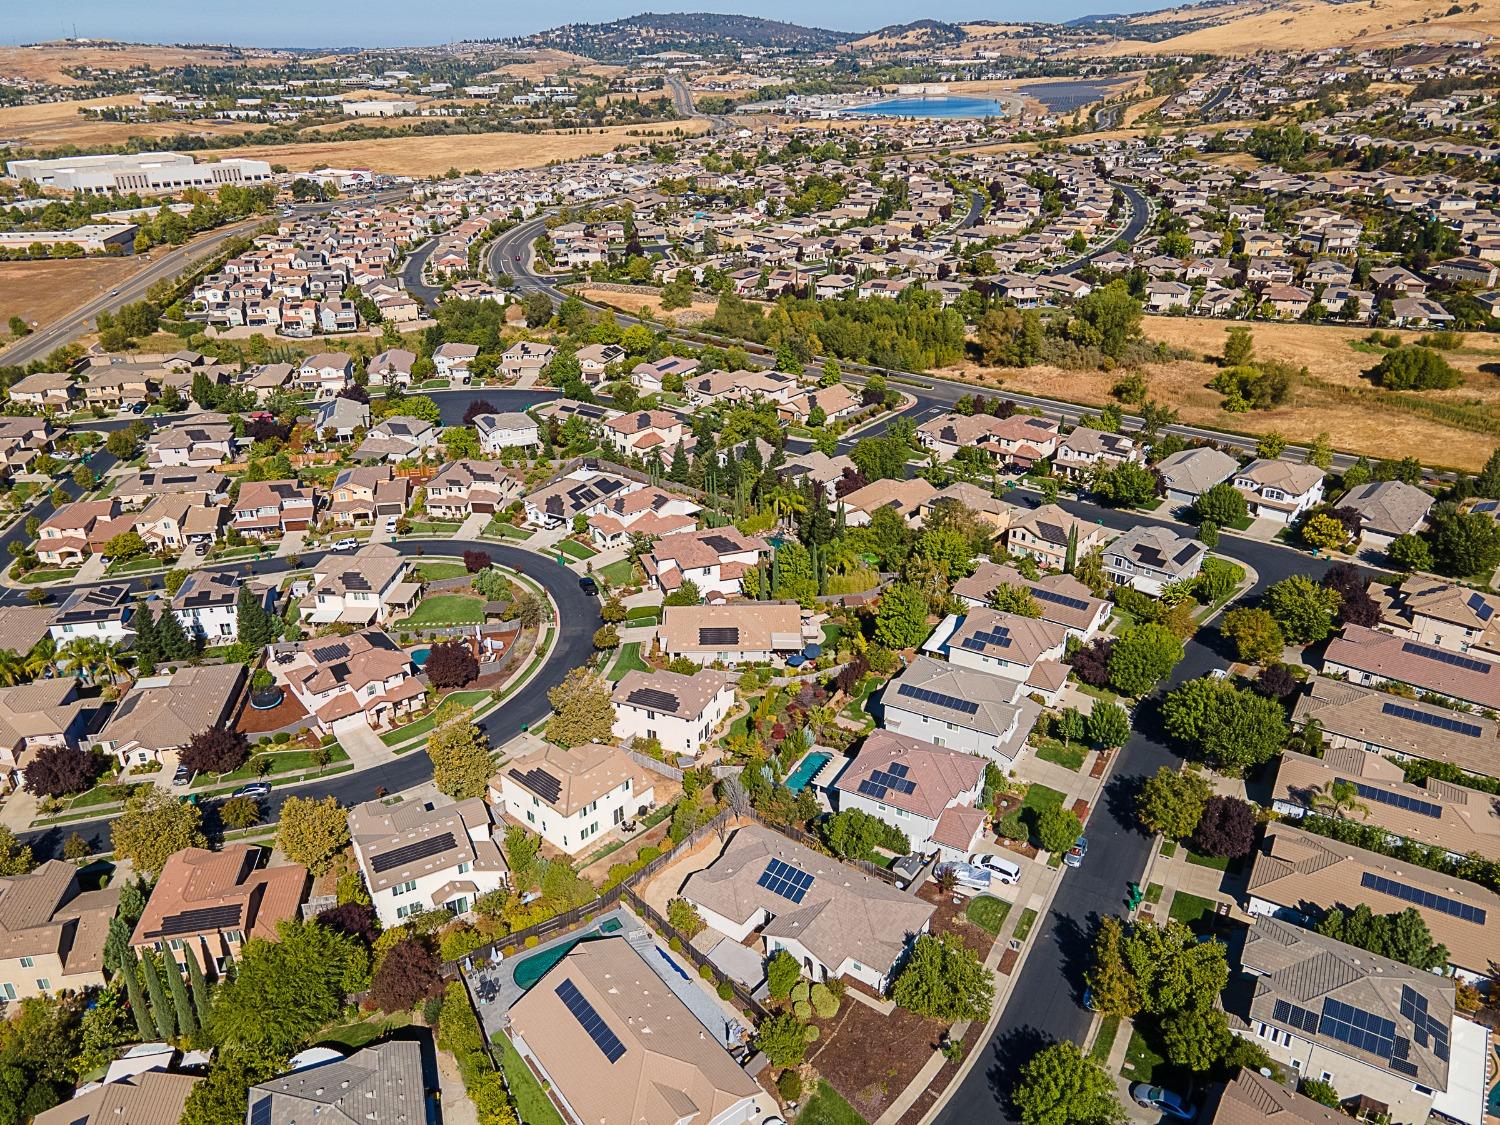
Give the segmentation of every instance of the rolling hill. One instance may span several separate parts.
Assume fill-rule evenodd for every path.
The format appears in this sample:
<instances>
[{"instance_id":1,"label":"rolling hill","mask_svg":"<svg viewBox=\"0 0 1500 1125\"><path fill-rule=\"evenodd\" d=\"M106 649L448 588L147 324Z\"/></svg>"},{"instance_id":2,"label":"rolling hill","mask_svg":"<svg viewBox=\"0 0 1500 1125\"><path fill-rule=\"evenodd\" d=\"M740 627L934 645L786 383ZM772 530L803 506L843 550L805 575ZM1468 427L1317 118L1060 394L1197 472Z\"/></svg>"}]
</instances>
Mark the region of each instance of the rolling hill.
<instances>
[{"instance_id":1,"label":"rolling hill","mask_svg":"<svg viewBox=\"0 0 1500 1125\"><path fill-rule=\"evenodd\" d=\"M670 50L702 54L736 53L746 49L792 51L818 51L831 49L853 39L855 35L750 16L713 13L647 13L604 24L569 24L514 41L519 46L554 48L603 60L636 57Z\"/></svg>"}]
</instances>

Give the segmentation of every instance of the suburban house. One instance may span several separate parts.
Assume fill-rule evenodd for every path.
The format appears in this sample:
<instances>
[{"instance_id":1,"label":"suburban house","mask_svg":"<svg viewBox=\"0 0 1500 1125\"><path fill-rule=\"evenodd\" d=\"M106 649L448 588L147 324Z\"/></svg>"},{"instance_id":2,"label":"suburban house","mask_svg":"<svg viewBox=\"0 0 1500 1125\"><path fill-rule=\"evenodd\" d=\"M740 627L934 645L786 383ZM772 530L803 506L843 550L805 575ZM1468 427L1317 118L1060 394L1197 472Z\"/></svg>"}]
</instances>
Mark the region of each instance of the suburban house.
<instances>
[{"instance_id":1,"label":"suburban house","mask_svg":"<svg viewBox=\"0 0 1500 1125\"><path fill-rule=\"evenodd\" d=\"M661 540L691 531L697 527L696 515L702 510L701 506L684 495L650 485L625 493L617 492L599 505L587 521L590 537L600 550L629 545L632 538L638 534Z\"/></svg>"},{"instance_id":2,"label":"suburban house","mask_svg":"<svg viewBox=\"0 0 1500 1125\"><path fill-rule=\"evenodd\" d=\"M230 526L244 536L257 539L273 538L291 531L306 531L313 525L316 512L315 494L312 488L300 485L294 480L242 482L238 498L233 507Z\"/></svg>"},{"instance_id":3,"label":"suburban house","mask_svg":"<svg viewBox=\"0 0 1500 1125\"><path fill-rule=\"evenodd\" d=\"M598 846L599 834L612 832L625 822L647 813L654 804L653 778L621 748L594 743L568 749L544 742L538 749L510 760L505 769L489 781L490 801L506 815L541 835L548 843L571 855Z\"/></svg>"},{"instance_id":4,"label":"suburban house","mask_svg":"<svg viewBox=\"0 0 1500 1125\"><path fill-rule=\"evenodd\" d=\"M352 358L345 352L315 353L303 360L296 372L296 384L300 390L312 392L317 400L331 399L352 384L354 365Z\"/></svg>"},{"instance_id":5,"label":"suburban house","mask_svg":"<svg viewBox=\"0 0 1500 1125\"><path fill-rule=\"evenodd\" d=\"M655 457L665 464L669 461L678 445L692 446L691 432L686 421L682 416L663 410L637 410L611 419L604 424L601 435L605 443L624 458L637 455L645 459Z\"/></svg>"},{"instance_id":6,"label":"suburban house","mask_svg":"<svg viewBox=\"0 0 1500 1125\"><path fill-rule=\"evenodd\" d=\"M663 650L670 658L683 657L702 665L721 663L732 666L739 664L783 659L801 652L805 644L802 631L800 607L794 603L743 602L732 604L665 607L659 635Z\"/></svg>"},{"instance_id":7,"label":"suburban house","mask_svg":"<svg viewBox=\"0 0 1500 1125\"><path fill-rule=\"evenodd\" d=\"M1394 588L1372 583L1370 592L1380 607L1382 619L1378 627L1386 631L1455 652L1478 651L1478 655L1500 657L1500 596L1427 576L1411 575Z\"/></svg>"},{"instance_id":8,"label":"suburban house","mask_svg":"<svg viewBox=\"0 0 1500 1125\"><path fill-rule=\"evenodd\" d=\"M192 1075L154 1069L128 1074L83 1088L70 1099L38 1114L32 1119L33 1125L116 1125L125 1121L133 1125L170 1125L181 1118L189 1094L203 1079ZM129 1057L129 1051L114 1066Z\"/></svg>"},{"instance_id":9,"label":"suburban house","mask_svg":"<svg viewBox=\"0 0 1500 1125\"><path fill-rule=\"evenodd\" d=\"M245 676L245 666L237 664L183 666L176 671L137 679L125 693L93 741L98 751L115 757L123 767L150 764L171 764L167 757L184 748L194 736L206 730L227 725L234 711Z\"/></svg>"},{"instance_id":10,"label":"suburban house","mask_svg":"<svg viewBox=\"0 0 1500 1125\"><path fill-rule=\"evenodd\" d=\"M696 757L708 744L712 735L734 704L734 689L728 674L705 668L691 675L657 669L631 669L614 686L611 698L615 716L613 734L624 742L635 739L656 740L667 754Z\"/></svg>"},{"instance_id":11,"label":"suburban house","mask_svg":"<svg viewBox=\"0 0 1500 1125\"><path fill-rule=\"evenodd\" d=\"M1405 684L1417 691L1436 694L1479 709L1500 710L1500 658L1485 659L1474 653L1465 654L1357 625L1345 625L1342 635L1329 641L1324 654L1323 673L1344 675L1350 683L1372 686L1387 682Z\"/></svg>"},{"instance_id":12,"label":"suburban house","mask_svg":"<svg viewBox=\"0 0 1500 1125\"><path fill-rule=\"evenodd\" d=\"M586 518L601 513L612 498L642 489L646 486L641 482L615 474L582 467L523 498L527 522L536 527L553 528L570 524L580 514Z\"/></svg>"},{"instance_id":13,"label":"suburban house","mask_svg":"<svg viewBox=\"0 0 1500 1125\"><path fill-rule=\"evenodd\" d=\"M574 352L584 382L595 385L603 382L608 368L627 357L626 349L617 344L588 344Z\"/></svg>"},{"instance_id":14,"label":"suburban house","mask_svg":"<svg viewBox=\"0 0 1500 1125\"><path fill-rule=\"evenodd\" d=\"M1254 460L1234 473L1233 484L1246 498L1251 516L1288 524L1295 522L1303 513L1322 502L1324 491L1324 471L1313 465L1261 458Z\"/></svg>"},{"instance_id":15,"label":"suburban house","mask_svg":"<svg viewBox=\"0 0 1500 1125\"><path fill-rule=\"evenodd\" d=\"M1254 853L1247 886L1247 912L1307 926L1329 908L1368 905L1374 914L1391 914L1413 907L1424 919L1434 941L1447 947L1449 964L1460 978L1471 983L1489 977L1494 956L1493 932L1487 926L1488 919L1500 917L1500 896L1480 885L1281 823L1270 823Z\"/></svg>"},{"instance_id":16,"label":"suburban house","mask_svg":"<svg viewBox=\"0 0 1500 1125\"><path fill-rule=\"evenodd\" d=\"M243 576L220 570L190 572L171 600L171 609L182 624L187 635L200 641L207 646L234 644L238 639L238 606L240 590L245 589L252 593L263 608L272 609L276 595L276 586L260 579L246 580Z\"/></svg>"},{"instance_id":17,"label":"suburban house","mask_svg":"<svg viewBox=\"0 0 1500 1125\"><path fill-rule=\"evenodd\" d=\"M880 692L885 729L942 746L951 747L995 761L1004 771L1014 767L1042 707L1019 691L1016 682L984 672L919 655Z\"/></svg>"},{"instance_id":18,"label":"suburban house","mask_svg":"<svg viewBox=\"0 0 1500 1125\"><path fill-rule=\"evenodd\" d=\"M844 768L832 786L839 811L858 809L905 833L915 854L936 853L941 861L963 861L981 838L989 816L978 804L983 785L986 759L888 730L876 730L867 736L853 760Z\"/></svg>"},{"instance_id":19,"label":"suburban house","mask_svg":"<svg viewBox=\"0 0 1500 1125\"><path fill-rule=\"evenodd\" d=\"M49 627L50 636L61 645L76 638L85 637L108 641L122 641L135 634L128 624L133 611L132 593L129 584L76 587L67 595Z\"/></svg>"},{"instance_id":20,"label":"suburban house","mask_svg":"<svg viewBox=\"0 0 1500 1125\"><path fill-rule=\"evenodd\" d=\"M425 1077L421 1045L414 1040L393 1040L367 1046L344 1058L301 1066L266 1082L249 1087L247 1121L253 1125L290 1125L322 1118L333 1121L362 1121L372 1125L417 1125L434 1094Z\"/></svg>"},{"instance_id":21,"label":"suburban house","mask_svg":"<svg viewBox=\"0 0 1500 1125\"><path fill-rule=\"evenodd\" d=\"M419 711L426 701L426 691L408 654L381 630L371 629L341 637L318 638L270 647L267 665L278 683L291 692L324 733L362 724L375 728L384 727L395 719Z\"/></svg>"},{"instance_id":22,"label":"suburban house","mask_svg":"<svg viewBox=\"0 0 1500 1125\"><path fill-rule=\"evenodd\" d=\"M77 865L60 860L46 860L29 873L0 877L0 999L9 1002L69 990L80 991L105 985L103 946L118 907L120 887L83 891Z\"/></svg>"},{"instance_id":23,"label":"suburban house","mask_svg":"<svg viewBox=\"0 0 1500 1125\"><path fill-rule=\"evenodd\" d=\"M771 555L771 547L765 540L744 535L731 525L722 528L680 532L657 540L642 561L648 582L653 588L669 593L681 587L684 581L692 581L705 600L736 596L743 592L743 575Z\"/></svg>"},{"instance_id":24,"label":"suburban house","mask_svg":"<svg viewBox=\"0 0 1500 1125\"><path fill-rule=\"evenodd\" d=\"M711 928L742 944L754 934L767 957L785 949L815 982L847 977L883 994L911 942L928 928L934 907L892 885L798 844L761 825L739 827L717 860L687 878L681 896L694 905Z\"/></svg>"},{"instance_id":25,"label":"suburban house","mask_svg":"<svg viewBox=\"0 0 1500 1125\"><path fill-rule=\"evenodd\" d=\"M525 1065L545 1083L550 1095L565 1108L567 1120L590 1122L630 1121L631 1125L749 1125L766 1119L775 1104L726 1049L718 1035L712 1035L695 1012L656 971L654 950L640 949L621 936L575 944L507 1013L511 1043Z\"/></svg>"},{"instance_id":26,"label":"suburban house","mask_svg":"<svg viewBox=\"0 0 1500 1125\"><path fill-rule=\"evenodd\" d=\"M924 478L916 477L909 479L880 479L845 494L838 503L843 510L845 523L851 527L867 526L878 509L887 508L899 515L909 524L916 524L922 507L936 496L938 490Z\"/></svg>"},{"instance_id":27,"label":"suburban house","mask_svg":"<svg viewBox=\"0 0 1500 1125\"><path fill-rule=\"evenodd\" d=\"M1217 449L1205 447L1181 450L1161 459L1154 467L1164 483L1166 500L1179 507L1193 504L1198 497L1215 485L1229 480L1237 472L1239 463L1236 458Z\"/></svg>"},{"instance_id":28,"label":"suburban house","mask_svg":"<svg viewBox=\"0 0 1500 1125\"><path fill-rule=\"evenodd\" d=\"M348 556L328 552L313 570L311 593L312 605L308 620L313 625L339 622L358 625L382 624L411 612L420 596L420 583L408 581L409 565L404 556L387 544L368 544Z\"/></svg>"},{"instance_id":29,"label":"suburban house","mask_svg":"<svg viewBox=\"0 0 1500 1125\"><path fill-rule=\"evenodd\" d=\"M78 696L79 679L74 676L57 676L0 688L0 774L5 778L4 789L17 789L24 783L26 766L35 753L49 747L78 748L86 733L92 706Z\"/></svg>"},{"instance_id":30,"label":"suburban house","mask_svg":"<svg viewBox=\"0 0 1500 1125\"><path fill-rule=\"evenodd\" d=\"M1192 579L1199 573L1208 550L1199 540L1190 539L1162 526L1138 524L1110 543L1103 551L1103 567L1108 579L1118 585L1128 585L1141 592L1156 597L1167 585Z\"/></svg>"},{"instance_id":31,"label":"suburban house","mask_svg":"<svg viewBox=\"0 0 1500 1125\"><path fill-rule=\"evenodd\" d=\"M1331 749L1352 748L1372 755L1419 759L1450 764L1468 773L1500 778L1500 722L1479 713L1460 713L1440 705L1397 696L1371 688L1314 675L1296 698L1292 715L1293 725L1300 728L1315 720L1326 747Z\"/></svg>"},{"instance_id":32,"label":"suburban house","mask_svg":"<svg viewBox=\"0 0 1500 1125\"><path fill-rule=\"evenodd\" d=\"M948 614L921 647L924 652L940 656L951 664L995 676L1008 682L1014 696L1034 692L1053 703L1067 678L1068 668L1061 663L1067 637L1066 628L1044 621L986 607L975 607L963 615Z\"/></svg>"},{"instance_id":33,"label":"suburban house","mask_svg":"<svg viewBox=\"0 0 1500 1125\"><path fill-rule=\"evenodd\" d=\"M1203 1125L1264 1125L1268 1120L1277 1125L1345 1125L1349 1119L1341 1110L1328 1107L1248 1068L1240 1068L1232 1082L1210 1084L1197 1120Z\"/></svg>"},{"instance_id":34,"label":"suburban house","mask_svg":"<svg viewBox=\"0 0 1500 1125\"><path fill-rule=\"evenodd\" d=\"M1080 425L1058 443L1054 463L1057 470L1070 479L1081 481L1087 479L1096 466L1108 468L1127 462L1144 463L1144 455L1132 439L1122 434L1104 432Z\"/></svg>"},{"instance_id":35,"label":"suburban house","mask_svg":"<svg viewBox=\"0 0 1500 1125\"><path fill-rule=\"evenodd\" d=\"M369 404L340 396L321 401L313 410L313 430L326 441L351 442L357 431L368 429L372 420Z\"/></svg>"},{"instance_id":36,"label":"suburban house","mask_svg":"<svg viewBox=\"0 0 1500 1125\"><path fill-rule=\"evenodd\" d=\"M121 504L115 499L83 500L65 504L53 512L38 528L33 547L38 559L47 565L63 567L80 565L86 557L103 547L111 536L129 529L129 524L121 521Z\"/></svg>"},{"instance_id":37,"label":"suburban house","mask_svg":"<svg viewBox=\"0 0 1500 1125\"><path fill-rule=\"evenodd\" d=\"M557 350L555 345L522 340L513 344L502 354L498 367L500 374L508 378L517 379L528 376L535 379L553 358Z\"/></svg>"},{"instance_id":38,"label":"suburban house","mask_svg":"<svg viewBox=\"0 0 1500 1125\"><path fill-rule=\"evenodd\" d=\"M208 507L216 507L228 501L231 479L223 473L213 469L165 468L136 470L115 478L109 497L117 501L122 509L132 512L146 508L155 500L164 497L182 496Z\"/></svg>"},{"instance_id":39,"label":"suburban house","mask_svg":"<svg viewBox=\"0 0 1500 1125\"><path fill-rule=\"evenodd\" d=\"M980 449L1010 466L1023 471L1032 465L1056 452L1059 440L1059 427L1055 420L1020 414L1005 418L984 414L964 415L950 412L917 427L918 442L935 453L941 462L952 460L962 448Z\"/></svg>"},{"instance_id":40,"label":"suburban house","mask_svg":"<svg viewBox=\"0 0 1500 1125\"><path fill-rule=\"evenodd\" d=\"M433 352L431 357L437 376L467 384L470 379L470 366L477 357L480 350L477 345L455 342L448 342L439 345Z\"/></svg>"},{"instance_id":41,"label":"suburban house","mask_svg":"<svg viewBox=\"0 0 1500 1125\"><path fill-rule=\"evenodd\" d=\"M221 976L230 958L239 961L244 943L255 938L276 940L278 923L296 919L310 886L309 872L301 863L262 867L263 849L253 844L227 844L219 851L192 847L174 853L167 861L130 939L132 948L170 955L183 968L190 955L208 977Z\"/></svg>"},{"instance_id":42,"label":"suburban house","mask_svg":"<svg viewBox=\"0 0 1500 1125\"><path fill-rule=\"evenodd\" d=\"M1035 580L1027 578L1017 569L985 559L979 563L974 573L957 581L953 588L954 594L972 607L988 606L997 588L1006 586L1030 592L1040 612L1040 619L1059 625L1082 641L1091 640L1110 620L1113 610L1110 601L1094 597L1082 581L1063 573L1044 574Z\"/></svg>"},{"instance_id":43,"label":"suburban house","mask_svg":"<svg viewBox=\"0 0 1500 1125\"><path fill-rule=\"evenodd\" d=\"M425 484L427 509L434 518L463 520L474 514L492 514L500 512L520 496L520 483L497 462L463 459L446 465Z\"/></svg>"},{"instance_id":44,"label":"suburban house","mask_svg":"<svg viewBox=\"0 0 1500 1125\"><path fill-rule=\"evenodd\" d=\"M520 412L505 412L480 414L475 416L472 423L477 434L481 451L490 456L498 456L504 449L536 445L540 443L539 424L527 414Z\"/></svg>"},{"instance_id":45,"label":"suburban house","mask_svg":"<svg viewBox=\"0 0 1500 1125\"><path fill-rule=\"evenodd\" d=\"M371 385L403 387L409 386L413 377L413 369L418 357L409 350L398 348L385 350L372 357L366 366Z\"/></svg>"},{"instance_id":46,"label":"suburban house","mask_svg":"<svg viewBox=\"0 0 1500 1125\"><path fill-rule=\"evenodd\" d=\"M235 447L234 429L226 415L204 413L189 421L175 423L154 431L146 441L148 464L154 468L173 467L210 468L233 459Z\"/></svg>"},{"instance_id":47,"label":"suburban house","mask_svg":"<svg viewBox=\"0 0 1500 1125\"><path fill-rule=\"evenodd\" d=\"M1317 1080L1366 1103L1378 1102L1392 1121L1421 1122L1434 1112L1440 1119L1483 1125L1490 1032L1457 1011L1454 981L1269 917L1258 917L1247 930L1237 974L1225 991L1225 1008L1233 1032L1262 1046L1276 1063L1305 1080Z\"/></svg>"},{"instance_id":48,"label":"suburban house","mask_svg":"<svg viewBox=\"0 0 1500 1125\"><path fill-rule=\"evenodd\" d=\"M368 525L386 517L404 515L411 501L411 486L408 478L396 476L389 465L367 465L342 469L335 478L330 493L329 515L335 523L343 526Z\"/></svg>"},{"instance_id":49,"label":"suburban house","mask_svg":"<svg viewBox=\"0 0 1500 1125\"><path fill-rule=\"evenodd\" d=\"M991 527L995 536L1001 536L1008 528L1017 510L1016 506L993 496L989 490L964 481L958 481L948 485L921 503L918 509L918 518L925 525L934 512L946 504L958 504L970 510L983 522Z\"/></svg>"},{"instance_id":50,"label":"suburban house","mask_svg":"<svg viewBox=\"0 0 1500 1125\"><path fill-rule=\"evenodd\" d=\"M420 458L437 449L441 430L426 420L408 416L396 415L384 419L369 429L364 439L355 450L355 455L359 460L397 462L413 458Z\"/></svg>"},{"instance_id":51,"label":"suburban house","mask_svg":"<svg viewBox=\"0 0 1500 1125\"><path fill-rule=\"evenodd\" d=\"M20 378L7 389L10 401L42 409L50 409L67 412L77 393L77 386L68 372L39 372Z\"/></svg>"},{"instance_id":52,"label":"suburban house","mask_svg":"<svg viewBox=\"0 0 1500 1125\"><path fill-rule=\"evenodd\" d=\"M1044 504L1034 509L1018 513L1006 534L1006 546L1011 553L1029 556L1046 569L1066 572L1070 551L1076 561L1105 544L1113 533L1101 525L1075 517L1056 505Z\"/></svg>"},{"instance_id":53,"label":"suburban house","mask_svg":"<svg viewBox=\"0 0 1500 1125\"><path fill-rule=\"evenodd\" d=\"M355 855L382 926L389 928L401 925L409 915L445 908L460 916L470 912L478 898L507 886L508 869L496 835L490 807L480 798L471 799L444 804L410 799L390 804L375 799L356 806L349 812L349 829Z\"/></svg>"},{"instance_id":54,"label":"suburban house","mask_svg":"<svg viewBox=\"0 0 1500 1125\"><path fill-rule=\"evenodd\" d=\"M1360 544L1368 549L1384 552L1388 550L1395 539L1404 534L1413 534L1424 525L1434 500L1430 494L1404 481L1370 481L1349 490L1338 502L1337 508L1350 508L1360 514Z\"/></svg>"}]
</instances>

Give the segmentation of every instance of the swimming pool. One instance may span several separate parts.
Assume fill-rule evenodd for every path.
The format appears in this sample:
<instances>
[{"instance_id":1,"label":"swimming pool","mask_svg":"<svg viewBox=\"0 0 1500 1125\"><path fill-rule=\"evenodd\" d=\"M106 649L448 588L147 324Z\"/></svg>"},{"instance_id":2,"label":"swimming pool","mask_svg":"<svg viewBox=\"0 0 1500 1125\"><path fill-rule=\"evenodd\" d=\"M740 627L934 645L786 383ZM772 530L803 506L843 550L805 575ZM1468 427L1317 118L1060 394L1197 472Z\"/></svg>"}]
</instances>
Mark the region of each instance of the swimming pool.
<instances>
[{"instance_id":1,"label":"swimming pool","mask_svg":"<svg viewBox=\"0 0 1500 1125\"><path fill-rule=\"evenodd\" d=\"M410 654L413 663L419 668L424 667L430 655L430 647L423 647L413 649Z\"/></svg>"},{"instance_id":2,"label":"swimming pool","mask_svg":"<svg viewBox=\"0 0 1500 1125\"><path fill-rule=\"evenodd\" d=\"M611 917L605 919L598 927L589 929L572 939L543 950L520 961L513 969L513 978L516 984L523 989L529 990L573 949L580 941L591 940L618 932L624 927L619 918Z\"/></svg>"},{"instance_id":3,"label":"swimming pool","mask_svg":"<svg viewBox=\"0 0 1500 1125\"><path fill-rule=\"evenodd\" d=\"M794 793L799 793L833 757L829 752L818 751L807 754L785 780L786 789Z\"/></svg>"}]
</instances>

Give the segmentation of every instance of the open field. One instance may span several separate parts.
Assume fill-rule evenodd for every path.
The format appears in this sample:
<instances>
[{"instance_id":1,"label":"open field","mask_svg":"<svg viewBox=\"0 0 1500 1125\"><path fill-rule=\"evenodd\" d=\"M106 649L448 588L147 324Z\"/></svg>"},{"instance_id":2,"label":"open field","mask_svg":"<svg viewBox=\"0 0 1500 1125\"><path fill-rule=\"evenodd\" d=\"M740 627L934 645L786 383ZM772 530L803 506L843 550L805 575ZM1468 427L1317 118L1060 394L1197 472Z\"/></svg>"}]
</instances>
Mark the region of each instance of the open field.
<instances>
[{"instance_id":1,"label":"open field","mask_svg":"<svg viewBox=\"0 0 1500 1125\"><path fill-rule=\"evenodd\" d=\"M688 307L663 313L660 306L658 293L654 290L627 292L590 288L579 289L579 295L584 299L611 306L632 314L646 312L667 322L678 324L695 323L712 316L718 307L715 302L695 301Z\"/></svg>"},{"instance_id":2,"label":"open field","mask_svg":"<svg viewBox=\"0 0 1500 1125\"><path fill-rule=\"evenodd\" d=\"M264 126L241 122L198 121L124 122L100 121L79 112L84 107L137 105L139 100L134 94L109 97L0 108L0 135L30 146L43 148L67 145L88 146L120 143L134 136L170 136L185 132L208 136L233 135L252 131Z\"/></svg>"},{"instance_id":3,"label":"open field","mask_svg":"<svg viewBox=\"0 0 1500 1125\"><path fill-rule=\"evenodd\" d=\"M190 65L247 66L252 67L272 64L290 57L273 51L233 50L128 44L115 48L98 45L71 46L58 43L24 47L0 47L0 74L66 86L79 85L80 81L65 74L65 70L84 67L117 71L140 67L166 68Z\"/></svg>"},{"instance_id":4,"label":"open field","mask_svg":"<svg viewBox=\"0 0 1500 1125\"><path fill-rule=\"evenodd\" d=\"M15 314L39 325L45 325L101 293L117 286L126 278L148 264L145 257L50 260L0 263L0 326Z\"/></svg>"},{"instance_id":5,"label":"open field","mask_svg":"<svg viewBox=\"0 0 1500 1125\"><path fill-rule=\"evenodd\" d=\"M585 57L562 50L549 48L527 51L524 56L508 62L486 73L484 77L499 75L532 81L536 81L556 74L563 70L576 67L584 73L604 77L611 77L622 72L625 68L618 66L598 63Z\"/></svg>"},{"instance_id":6,"label":"open field","mask_svg":"<svg viewBox=\"0 0 1500 1125\"><path fill-rule=\"evenodd\" d=\"M1295 441L1309 440L1325 430L1333 435L1337 447L1378 457L1415 457L1454 468L1478 470L1494 446L1494 435L1439 419L1409 403L1463 405L1475 419L1500 425L1500 379L1480 367L1500 359L1500 335L1468 334L1463 351L1444 354L1465 377L1464 385L1449 391L1412 392L1395 398L1373 386L1363 375L1379 358L1348 346L1365 335L1368 329L1257 322L1251 325L1258 357L1283 359L1309 368L1309 377L1296 387L1287 403L1273 410L1231 414L1220 409L1221 396L1207 386L1218 366L1199 358L1146 365L1151 396L1179 411L1180 421L1251 433L1278 432ZM1109 403L1116 374L1039 365L1025 369L960 368L946 373L997 381L1006 388L1094 405ZM1190 318L1146 317L1144 327L1147 337L1206 355L1220 354L1226 322ZM1405 331L1403 338L1414 341L1421 333Z\"/></svg>"},{"instance_id":7,"label":"open field","mask_svg":"<svg viewBox=\"0 0 1500 1125\"><path fill-rule=\"evenodd\" d=\"M573 159L676 134L698 134L706 131L710 123L702 118L675 122L609 127L585 133L497 133L428 137L411 137L273 146L248 146L232 150L234 156L263 159L282 164L292 171L303 171L330 165L346 167L368 166L383 173L418 176L440 174L450 168L487 171L540 166L553 161Z\"/></svg>"}]
</instances>

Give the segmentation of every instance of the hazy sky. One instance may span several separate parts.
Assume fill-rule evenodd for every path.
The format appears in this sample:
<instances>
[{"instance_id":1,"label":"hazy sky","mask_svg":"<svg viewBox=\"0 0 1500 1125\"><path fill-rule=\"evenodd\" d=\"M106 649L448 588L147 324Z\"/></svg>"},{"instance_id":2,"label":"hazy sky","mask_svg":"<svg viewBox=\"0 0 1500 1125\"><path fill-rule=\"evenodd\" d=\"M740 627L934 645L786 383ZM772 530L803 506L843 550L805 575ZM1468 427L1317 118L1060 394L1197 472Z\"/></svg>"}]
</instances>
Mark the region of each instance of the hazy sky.
<instances>
[{"instance_id":1,"label":"hazy sky","mask_svg":"<svg viewBox=\"0 0 1500 1125\"><path fill-rule=\"evenodd\" d=\"M464 38L501 37L528 33L567 22L608 21L648 10L737 12L837 29L863 30L918 19L1068 19L1095 12L1133 11L1166 6L1167 0L931 0L916 6L900 0L746 0L741 4L709 0L573 0L552 4L526 3L519 0L438 0L433 4L405 0L149 0L0 0L0 42L23 43L74 35L144 42L226 42L263 46L373 46L435 44Z\"/></svg>"}]
</instances>

